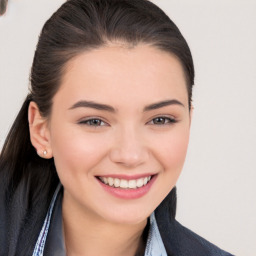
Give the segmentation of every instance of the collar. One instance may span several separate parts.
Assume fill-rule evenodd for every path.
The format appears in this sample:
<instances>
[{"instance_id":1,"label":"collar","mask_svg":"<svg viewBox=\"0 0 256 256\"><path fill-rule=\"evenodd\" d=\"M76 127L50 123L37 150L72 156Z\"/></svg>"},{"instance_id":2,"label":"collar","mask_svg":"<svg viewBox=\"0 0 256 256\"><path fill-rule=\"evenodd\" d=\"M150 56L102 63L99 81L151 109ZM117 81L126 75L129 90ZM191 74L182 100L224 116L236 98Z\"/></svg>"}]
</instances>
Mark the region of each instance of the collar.
<instances>
[{"instance_id":1,"label":"collar","mask_svg":"<svg viewBox=\"0 0 256 256\"><path fill-rule=\"evenodd\" d=\"M42 228L35 246L34 251L32 256L54 256L65 256L66 254L64 239L63 235L62 216L62 197L63 199L62 187L63 186L59 185L56 190L53 197L49 208ZM161 237L155 217L154 211L150 216L150 224L146 247L144 256L167 256L167 254Z\"/></svg>"},{"instance_id":2,"label":"collar","mask_svg":"<svg viewBox=\"0 0 256 256\"><path fill-rule=\"evenodd\" d=\"M147 242L144 256L167 256L167 252L166 251L160 234L157 223L155 217L155 213L153 212L150 216L150 227Z\"/></svg>"}]
</instances>

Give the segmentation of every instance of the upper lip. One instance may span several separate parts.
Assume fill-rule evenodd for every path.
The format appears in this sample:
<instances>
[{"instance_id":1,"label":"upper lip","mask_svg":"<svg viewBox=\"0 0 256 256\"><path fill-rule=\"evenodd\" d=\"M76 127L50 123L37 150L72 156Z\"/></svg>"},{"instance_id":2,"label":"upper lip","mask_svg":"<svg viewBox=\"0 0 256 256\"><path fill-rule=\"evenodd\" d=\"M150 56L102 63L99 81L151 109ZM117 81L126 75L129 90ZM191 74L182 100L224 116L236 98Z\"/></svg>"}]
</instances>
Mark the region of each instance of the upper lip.
<instances>
[{"instance_id":1,"label":"upper lip","mask_svg":"<svg viewBox=\"0 0 256 256\"><path fill-rule=\"evenodd\" d=\"M156 173L147 173L143 174L131 175L117 174L113 174L101 175L97 175L97 177L104 177L108 178L108 177L121 179L130 180L134 180L147 177L156 175Z\"/></svg>"}]
</instances>

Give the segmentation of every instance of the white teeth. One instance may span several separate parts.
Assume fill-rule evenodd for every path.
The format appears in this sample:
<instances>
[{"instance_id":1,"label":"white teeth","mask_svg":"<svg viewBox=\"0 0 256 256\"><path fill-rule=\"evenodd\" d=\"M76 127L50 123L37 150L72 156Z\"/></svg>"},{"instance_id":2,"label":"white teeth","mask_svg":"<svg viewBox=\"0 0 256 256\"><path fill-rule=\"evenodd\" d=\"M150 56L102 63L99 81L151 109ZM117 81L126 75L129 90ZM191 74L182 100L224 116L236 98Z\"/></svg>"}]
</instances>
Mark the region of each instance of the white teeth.
<instances>
[{"instance_id":1,"label":"white teeth","mask_svg":"<svg viewBox=\"0 0 256 256\"><path fill-rule=\"evenodd\" d=\"M114 187L120 187L120 179L116 178L114 180Z\"/></svg>"},{"instance_id":2,"label":"white teeth","mask_svg":"<svg viewBox=\"0 0 256 256\"><path fill-rule=\"evenodd\" d=\"M129 180L129 182L128 187L131 188L136 188L136 180Z\"/></svg>"},{"instance_id":3,"label":"white teeth","mask_svg":"<svg viewBox=\"0 0 256 256\"><path fill-rule=\"evenodd\" d=\"M120 187L123 188L128 188L128 181L123 179L121 179L120 183Z\"/></svg>"},{"instance_id":4,"label":"white teeth","mask_svg":"<svg viewBox=\"0 0 256 256\"><path fill-rule=\"evenodd\" d=\"M144 184L144 180L145 179L141 178L137 180L137 187L142 187Z\"/></svg>"},{"instance_id":5,"label":"white teeth","mask_svg":"<svg viewBox=\"0 0 256 256\"><path fill-rule=\"evenodd\" d=\"M108 184L109 186L113 186L114 182L114 179L110 177L108 179L107 177Z\"/></svg>"},{"instance_id":6,"label":"white teeth","mask_svg":"<svg viewBox=\"0 0 256 256\"><path fill-rule=\"evenodd\" d=\"M151 176L148 176L148 177L131 180L120 179L116 178L108 177L99 177L99 178L104 184L117 188L119 187L125 189L129 188L130 189L134 189L139 188L145 185L151 180Z\"/></svg>"}]
</instances>

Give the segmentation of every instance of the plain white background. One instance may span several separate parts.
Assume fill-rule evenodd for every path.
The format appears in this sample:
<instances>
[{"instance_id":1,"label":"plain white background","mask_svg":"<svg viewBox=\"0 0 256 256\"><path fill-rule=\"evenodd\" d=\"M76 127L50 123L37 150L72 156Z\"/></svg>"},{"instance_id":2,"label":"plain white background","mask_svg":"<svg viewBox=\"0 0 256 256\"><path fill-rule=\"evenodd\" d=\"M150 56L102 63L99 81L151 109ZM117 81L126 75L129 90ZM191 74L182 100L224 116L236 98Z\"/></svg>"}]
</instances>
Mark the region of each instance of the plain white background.
<instances>
[{"instance_id":1,"label":"plain white background","mask_svg":"<svg viewBox=\"0 0 256 256\"><path fill-rule=\"evenodd\" d=\"M196 74L194 93L194 110L191 131L191 139L186 163L178 184L178 203L177 218L181 223L220 247L236 255L243 256L256 256L256 117L256 0L218 0L214 1L206 0L155 0L154 2L164 10L178 26L190 45L195 64ZM29 82L28 78L35 48L40 30L44 23L55 10L65 1L63 0L9 0L8 9L6 15L0 18L0 149L15 117L28 91Z\"/></svg>"}]
</instances>

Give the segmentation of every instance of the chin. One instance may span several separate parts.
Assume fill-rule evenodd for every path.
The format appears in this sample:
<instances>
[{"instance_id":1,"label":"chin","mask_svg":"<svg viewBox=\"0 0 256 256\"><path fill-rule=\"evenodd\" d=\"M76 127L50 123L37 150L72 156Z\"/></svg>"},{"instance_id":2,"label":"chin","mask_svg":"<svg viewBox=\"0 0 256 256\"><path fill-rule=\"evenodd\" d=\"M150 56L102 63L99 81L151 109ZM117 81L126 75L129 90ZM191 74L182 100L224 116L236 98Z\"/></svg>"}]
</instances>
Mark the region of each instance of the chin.
<instances>
[{"instance_id":1,"label":"chin","mask_svg":"<svg viewBox=\"0 0 256 256\"><path fill-rule=\"evenodd\" d=\"M103 218L109 222L117 224L128 225L134 225L139 224L147 220L147 219L151 214L154 210L155 209L149 210L143 209L143 210L139 208L135 209L130 209L126 208L124 209L116 210L112 212L106 213L105 211Z\"/></svg>"}]
</instances>

